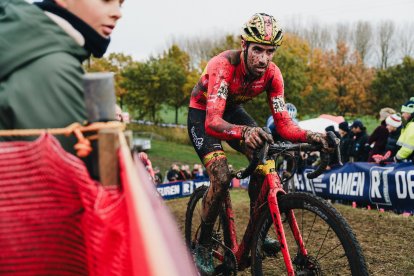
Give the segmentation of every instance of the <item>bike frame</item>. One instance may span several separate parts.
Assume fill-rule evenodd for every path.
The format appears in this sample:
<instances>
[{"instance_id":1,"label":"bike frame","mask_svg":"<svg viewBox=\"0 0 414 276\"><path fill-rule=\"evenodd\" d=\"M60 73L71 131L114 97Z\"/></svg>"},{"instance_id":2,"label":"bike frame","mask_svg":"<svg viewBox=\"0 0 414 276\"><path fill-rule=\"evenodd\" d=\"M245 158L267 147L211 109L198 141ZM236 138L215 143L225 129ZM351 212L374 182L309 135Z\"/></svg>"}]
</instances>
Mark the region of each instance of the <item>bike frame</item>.
<instances>
[{"instance_id":1,"label":"bike frame","mask_svg":"<svg viewBox=\"0 0 414 276\"><path fill-rule=\"evenodd\" d=\"M236 232L236 228L234 220L234 214L229 193L228 192L224 203L226 212L226 216L229 222L228 226L230 235L230 240L231 244L230 248L236 257L239 267L244 267L247 258L249 253L250 245L255 229L254 224L255 226L263 206L268 203L269 209L281 248L288 275L294 275L294 270L285 236L283 225L278 203L278 195L287 193L283 189L280 177L276 172L274 160L267 160L264 165L258 166L258 170L266 176L261 187L259 195L257 199L253 213L250 219L242 240L240 244L237 241ZM290 211L287 218L297 244L298 244L302 255L307 257L307 252L293 211ZM214 256L220 260L224 260L224 257L218 252L214 252Z\"/></svg>"}]
</instances>

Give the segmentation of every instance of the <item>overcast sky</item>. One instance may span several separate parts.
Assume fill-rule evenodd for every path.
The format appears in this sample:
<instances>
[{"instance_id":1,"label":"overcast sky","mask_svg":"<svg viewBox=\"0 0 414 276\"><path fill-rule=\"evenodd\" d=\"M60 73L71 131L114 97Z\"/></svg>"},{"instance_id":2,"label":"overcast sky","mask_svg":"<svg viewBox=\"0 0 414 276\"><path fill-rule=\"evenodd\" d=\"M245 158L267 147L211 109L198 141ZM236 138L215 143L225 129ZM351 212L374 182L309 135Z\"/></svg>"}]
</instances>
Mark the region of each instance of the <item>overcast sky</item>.
<instances>
[{"instance_id":1,"label":"overcast sky","mask_svg":"<svg viewBox=\"0 0 414 276\"><path fill-rule=\"evenodd\" d=\"M206 1L192 0L126 0L122 9L123 17L120 21L112 36L112 41L108 52L123 52L131 55L137 60L145 60L152 54L158 54L167 48L174 39L197 37L219 33L236 33L250 16L256 12L263 12L271 14L280 19L282 24L294 18L299 18L305 22L316 20L322 23L353 22L360 20L366 20L374 22L385 20L392 20L397 23L414 22L414 0L287 0L283 1L279 0L210 0Z\"/></svg>"},{"instance_id":2,"label":"overcast sky","mask_svg":"<svg viewBox=\"0 0 414 276\"><path fill-rule=\"evenodd\" d=\"M145 60L151 55L160 53L171 45L171 41L183 38L200 37L217 34L234 33L238 32L245 21L256 12L263 12L271 14L280 19L282 27L289 28L285 25L294 18L306 22L317 20L322 23L353 22L360 20L366 20L375 22L382 20L391 20L397 23L414 22L414 0L284 0L206 0L202 1L196 0L125 0L122 10L124 16L119 22L112 36L112 41L108 52L121 52L131 55L137 60Z\"/></svg>"}]
</instances>

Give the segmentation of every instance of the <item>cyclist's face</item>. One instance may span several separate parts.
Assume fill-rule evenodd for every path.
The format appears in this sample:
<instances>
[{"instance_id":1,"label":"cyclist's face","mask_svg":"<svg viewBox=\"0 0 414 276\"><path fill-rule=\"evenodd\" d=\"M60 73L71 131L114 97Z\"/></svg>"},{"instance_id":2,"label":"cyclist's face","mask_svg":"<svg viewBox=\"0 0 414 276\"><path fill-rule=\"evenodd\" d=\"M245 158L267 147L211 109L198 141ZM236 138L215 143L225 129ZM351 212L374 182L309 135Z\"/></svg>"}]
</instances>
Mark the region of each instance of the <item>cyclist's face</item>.
<instances>
[{"instance_id":1,"label":"cyclist's face","mask_svg":"<svg viewBox=\"0 0 414 276\"><path fill-rule=\"evenodd\" d=\"M124 0L56 0L56 3L65 8L77 16L89 25L103 37L109 37L115 27L117 22L121 17L121 13L120 8Z\"/></svg>"},{"instance_id":2,"label":"cyclist's face","mask_svg":"<svg viewBox=\"0 0 414 276\"><path fill-rule=\"evenodd\" d=\"M263 75L267 69L274 55L276 50L275 46L258 44L256 43L250 43L247 52L247 58L246 63L249 70L254 76L259 77ZM242 47L245 49L247 47Z\"/></svg>"}]
</instances>

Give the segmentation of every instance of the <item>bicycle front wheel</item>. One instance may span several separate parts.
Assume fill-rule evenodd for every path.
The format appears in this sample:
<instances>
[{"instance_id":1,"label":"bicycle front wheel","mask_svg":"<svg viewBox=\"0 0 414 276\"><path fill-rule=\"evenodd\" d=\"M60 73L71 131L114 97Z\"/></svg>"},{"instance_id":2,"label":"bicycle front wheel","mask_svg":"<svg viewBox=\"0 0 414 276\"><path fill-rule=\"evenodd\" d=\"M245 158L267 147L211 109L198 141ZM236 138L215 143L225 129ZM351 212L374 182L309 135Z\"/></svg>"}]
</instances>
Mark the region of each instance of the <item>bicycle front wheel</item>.
<instances>
[{"instance_id":1,"label":"bicycle front wheel","mask_svg":"<svg viewBox=\"0 0 414 276\"><path fill-rule=\"evenodd\" d=\"M365 259L363 255L362 250L352 230L346 221L342 216L331 204L319 197L310 194L297 192L280 196L278 200L284 228L287 244L296 275L368 275ZM265 206L266 210L262 215L259 221L252 245L252 275L279 275L286 274L286 268L281 251L274 257L268 257L262 250L264 238L269 236L277 240L276 234L272 227L273 223L269 209ZM303 256L291 230L289 223L288 214L293 210L308 256Z\"/></svg>"},{"instance_id":2,"label":"bicycle front wheel","mask_svg":"<svg viewBox=\"0 0 414 276\"><path fill-rule=\"evenodd\" d=\"M224 203L218 217L214 225L212 235L212 243L213 257L215 269L215 275L229 275L227 276L235 275L237 270L237 262L233 253L229 247L231 246L229 227L229 223L224 208ZM205 186L201 186L195 190L190 199L187 206L185 225L185 237L186 243L191 252L193 252L198 242L201 229L200 228L202 220L201 218L202 208L202 199L208 188Z\"/></svg>"}]
</instances>

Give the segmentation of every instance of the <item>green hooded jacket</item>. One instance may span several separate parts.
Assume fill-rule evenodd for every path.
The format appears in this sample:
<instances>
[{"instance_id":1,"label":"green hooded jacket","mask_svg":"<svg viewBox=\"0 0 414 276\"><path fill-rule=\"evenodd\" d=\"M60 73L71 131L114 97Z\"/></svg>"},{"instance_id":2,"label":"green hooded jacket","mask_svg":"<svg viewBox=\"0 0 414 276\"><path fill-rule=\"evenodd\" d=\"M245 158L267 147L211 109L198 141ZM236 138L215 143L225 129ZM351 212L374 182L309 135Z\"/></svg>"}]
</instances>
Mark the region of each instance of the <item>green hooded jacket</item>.
<instances>
[{"instance_id":1,"label":"green hooded jacket","mask_svg":"<svg viewBox=\"0 0 414 276\"><path fill-rule=\"evenodd\" d=\"M0 129L29 129L60 128L65 127L74 122L83 123L86 119L86 115L82 82L83 70L81 64L88 56L88 52L82 47L58 25L53 21L39 8L22 0L0 0ZM73 152L74 137L57 136L66 150ZM0 140L14 140L33 139L37 137L0 137Z\"/></svg>"}]
</instances>

